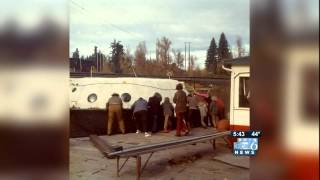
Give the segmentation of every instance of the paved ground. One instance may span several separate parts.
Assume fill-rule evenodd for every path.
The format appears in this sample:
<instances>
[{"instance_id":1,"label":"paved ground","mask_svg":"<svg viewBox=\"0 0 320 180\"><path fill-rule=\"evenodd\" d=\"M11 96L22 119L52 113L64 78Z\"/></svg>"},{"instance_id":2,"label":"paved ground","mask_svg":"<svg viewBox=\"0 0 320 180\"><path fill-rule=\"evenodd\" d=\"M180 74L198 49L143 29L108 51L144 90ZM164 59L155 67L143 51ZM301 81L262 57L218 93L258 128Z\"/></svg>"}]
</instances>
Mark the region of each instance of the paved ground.
<instances>
[{"instance_id":1,"label":"paved ground","mask_svg":"<svg viewBox=\"0 0 320 180\"><path fill-rule=\"evenodd\" d=\"M216 141L217 149L213 152L212 145L208 142L193 145L156 152L152 157L142 175L141 180L214 180L249 179L249 158L245 157L234 157L222 139ZM70 140L70 180L83 179L102 180L111 179L128 180L135 179L135 159L129 159L125 167L121 170L120 177L116 177L116 159L107 159L95 148L88 138L74 138ZM161 142L186 137L175 137L173 131L170 133L159 133L155 134L150 137L145 138L143 134L131 134L107 136L100 136L112 144L116 144L121 145L125 148L131 146L140 145L150 143ZM190 136L194 136L212 133L214 129L209 129L195 128ZM145 161L148 155L142 155L142 163ZM121 163L125 160L121 158Z\"/></svg>"}]
</instances>

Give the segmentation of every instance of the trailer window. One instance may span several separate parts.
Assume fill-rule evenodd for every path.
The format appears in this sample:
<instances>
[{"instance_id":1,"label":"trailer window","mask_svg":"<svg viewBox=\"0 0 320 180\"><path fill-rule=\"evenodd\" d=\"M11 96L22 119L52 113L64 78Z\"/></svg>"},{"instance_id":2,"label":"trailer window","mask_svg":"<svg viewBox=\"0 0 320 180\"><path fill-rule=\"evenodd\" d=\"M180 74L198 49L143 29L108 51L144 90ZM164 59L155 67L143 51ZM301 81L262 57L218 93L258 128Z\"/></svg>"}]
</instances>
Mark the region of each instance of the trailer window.
<instances>
[{"instance_id":1,"label":"trailer window","mask_svg":"<svg viewBox=\"0 0 320 180\"><path fill-rule=\"evenodd\" d=\"M249 77L240 77L239 80L239 107L249 107L249 100L250 96L249 85Z\"/></svg>"},{"instance_id":2,"label":"trailer window","mask_svg":"<svg viewBox=\"0 0 320 180\"><path fill-rule=\"evenodd\" d=\"M125 102L129 102L131 99L131 95L128 93L124 93L121 95L121 99Z\"/></svg>"},{"instance_id":3,"label":"trailer window","mask_svg":"<svg viewBox=\"0 0 320 180\"><path fill-rule=\"evenodd\" d=\"M89 95L87 99L88 101L88 102L92 103L96 101L97 99L97 95L94 93L93 93Z\"/></svg>"}]
</instances>

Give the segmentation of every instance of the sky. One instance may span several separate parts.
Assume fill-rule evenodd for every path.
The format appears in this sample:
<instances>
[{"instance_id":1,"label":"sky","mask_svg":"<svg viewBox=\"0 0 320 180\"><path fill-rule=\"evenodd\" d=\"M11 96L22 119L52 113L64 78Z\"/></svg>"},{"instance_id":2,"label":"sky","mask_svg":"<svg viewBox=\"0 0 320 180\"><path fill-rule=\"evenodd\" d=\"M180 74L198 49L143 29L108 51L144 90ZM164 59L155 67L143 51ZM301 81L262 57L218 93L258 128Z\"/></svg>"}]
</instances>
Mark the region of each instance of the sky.
<instances>
[{"instance_id":1,"label":"sky","mask_svg":"<svg viewBox=\"0 0 320 180\"><path fill-rule=\"evenodd\" d=\"M78 48L82 56L91 55L95 46L105 54L110 54L110 43L115 39L122 42L125 48L129 48L132 54L133 54L139 42L145 41L148 52L148 57L155 58L156 40L164 36L168 37L172 42L172 49L181 50L184 54L185 42L191 42L190 50L190 54L198 57L197 63L200 67L204 67L204 62L206 58L206 53L213 36L218 44L220 33L224 32L231 48L236 52L236 41L237 37L241 37L244 49L248 54L249 50L249 41L250 36L249 27L249 0L144 0L97 0L93 1L81 0L70 0L69 8L70 14L69 25L70 23L70 54Z\"/></svg>"}]
</instances>

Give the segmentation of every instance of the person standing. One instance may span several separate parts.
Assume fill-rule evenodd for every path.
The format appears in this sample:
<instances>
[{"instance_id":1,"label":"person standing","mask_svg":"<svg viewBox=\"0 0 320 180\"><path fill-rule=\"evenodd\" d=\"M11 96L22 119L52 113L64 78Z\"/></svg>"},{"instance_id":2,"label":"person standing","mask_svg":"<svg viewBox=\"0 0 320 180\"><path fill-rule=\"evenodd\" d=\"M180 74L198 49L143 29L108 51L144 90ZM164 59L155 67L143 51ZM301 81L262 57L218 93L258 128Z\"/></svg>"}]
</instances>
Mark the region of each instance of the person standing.
<instances>
[{"instance_id":1,"label":"person standing","mask_svg":"<svg viewBox=\"0 0 320 180\"><path fill-rule=\"evenodd\" d=\"M161 107L160 103L161 101L158 96L158 93L156 93L151 97L149 98L148 105L150 111L149 112L151 113L152 121L152 132L154 133L158 131L158 124L159 118Z\"/></svg>"},{"instance_id":2,"label":"person standing","mask_svg":"<svg viewBox=\"0 0 320 180\"><path fill-rule=\"evenodd\" d=\"M165 118L164 123L164 132L167 133L169 132L168 127L168 126L171 127L171 123L170 118L173 114L173 112L174 108L168 97L167 96L162 104L163 113Z\"/></svg>"},{"instance_id":3,"label":"person standing","mask_svg":"<svg viewBox=\"0 0 320 180\"><path fill-rule=\"evenodd\" d=\"M123 134L125 133L125 129L124 122L122 115L122 101L118 94L113 92L112 97L110 97L106 106L106 107L108 110L108 117L107 130L107 134L110 135L112 134L112 127L115 117L117 120L118 126Z\"/></svg>"},{"instance_id":4,"label":"person standing","mask_svg":"<svg viewBox=\"0 0 320 180\"><path fill-rule=\"evenodd\" d=\"M207 93L209 98L211 99L214 95L215 93L215 89L212 83L211 85L210 83L209 88L209 89Z\"/></svg>"},{"instance_id":5,"label":"person standing","mask_svg":"<svg viewBox=\"0 0 320 180\"><path fill-rule=\"evenodd\" d=\"M194 123L197 118L198 120L197 116L198 104L198 100L195 94L193 93L191 94L189 94L187 98L188 104L188 109L189 107L188 114L188 121L190 125L190 127L194 127Z\"/></svg>"},{"instance_id":6,"label":"person standing","mask_svg":"<svg viewBox=\"0 0 320 180\"><path fill-rule=\"evenodd\" d=\"M207 116L207 111L208 113L207 107L207 103L204 101L200 101L198 104L199 109L201 118L201 124L203 128L207 128L207 126L204 121Z\"/></svg>"},{"instance_id":7,"label":"person standing","mask_svg":"<svg viewBox=\"0 0 320 180\"><path fill-rule=\"evenodd\" d=\"M175 109L177 122L176 132L176 136L181 136L181 131L183 127L184 123L183 124L183 119L187 110L187 98L186 94L183 90L183 87L181 83L179 83L178 85L177 83L176 89L177 91L174 96L173 101L176 104ZM188 130L187 133L185 134L188 134Z\"/></svg>"},{"instance_id":8,"label":"person standing","mask_svg":"<svg viewBox=\"0 0 320 180\"><path fill-rule=\"evenodd\" d=\"M224 101L220 98L216 97L216 103L217 111L216 116L218 117L217 122L220 120L224 119L225 117L225 106Z\"/></svg>"},{"instance_id":9,"label":"person standing","mask_svg":"<svg viewBox=\"0 0 320 180\"><path fill-rule=\"evenodd\" d=\"M141 97L139 99L135 101L131 108L133 109L133 114L135 121L136 129L136 133L140 133L141 131L145 133L145 137L147 137L151 136L151 134L147 132L147 116L148 102Z\"/></svg>"},{"instance_id":10,"label":"person standing","mask_svg":"<svg viewBox=\"0 0 320 180\"><path fill-rule=\"evenodd\" d=\"M212 95L210 104L209 109L209 113L211 117L211 121L213 126L213 128L217 128L217 106L216 102L217 98L216 96L213 96Z\"/></svg>"}]
</instances>

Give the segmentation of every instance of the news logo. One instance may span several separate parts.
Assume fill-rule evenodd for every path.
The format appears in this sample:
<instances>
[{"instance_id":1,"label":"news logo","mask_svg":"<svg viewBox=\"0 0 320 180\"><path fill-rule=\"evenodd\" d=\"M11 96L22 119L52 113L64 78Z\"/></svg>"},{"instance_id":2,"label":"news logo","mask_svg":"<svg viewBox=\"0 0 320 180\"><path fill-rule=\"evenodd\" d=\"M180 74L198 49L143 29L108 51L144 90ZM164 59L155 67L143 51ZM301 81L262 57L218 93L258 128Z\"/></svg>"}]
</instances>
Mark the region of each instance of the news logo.
<instances>
[{"instance_id":1,"label":"news logo","mask_svg":"<svg viewBox=\"0 0 320 180\"><path fill-rule=\"evenodd\" d=\"M233 154L236 156L254 156L257 154L258 148L258 138L261 137L262 132L260 131L250 130L252 131L231 131L231 136L235 137L237 138L237 142L234 142Z\"/></svg>"},{"instance_id":2,"label":"news logo","mask_svg":"<svg viewBox=\"0 0 320 180\"><path fill-rule=\"evenodd\" d=\"M258 138L238 138L236 143L235 141L234 144L233 154L237 156L255 156L257 152L258 148Z\"/></svg>"}]
</instances>

